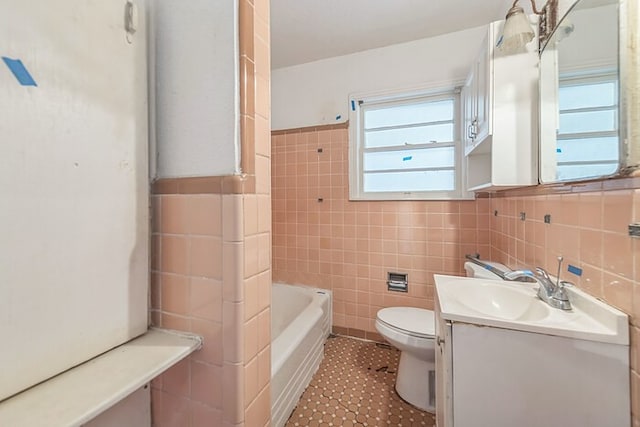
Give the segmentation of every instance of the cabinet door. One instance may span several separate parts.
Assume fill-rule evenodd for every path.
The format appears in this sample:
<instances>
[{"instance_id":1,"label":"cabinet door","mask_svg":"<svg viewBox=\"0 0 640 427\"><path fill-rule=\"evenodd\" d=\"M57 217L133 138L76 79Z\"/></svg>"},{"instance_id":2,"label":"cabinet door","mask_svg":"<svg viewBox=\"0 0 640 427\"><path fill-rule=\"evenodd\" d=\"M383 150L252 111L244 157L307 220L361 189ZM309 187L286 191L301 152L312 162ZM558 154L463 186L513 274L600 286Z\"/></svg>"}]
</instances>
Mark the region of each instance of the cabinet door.
<instances>
[{"instance_id":1,"label":"cabinet door","mask_svg":"<svg viewBox=\"0 0 640 427\"><path fill-rule=\"evenodd\" d=\"M475 142L475 130L476 104L477 100L476 93L476 84L475 67L472 67L471 71L463 88L461 93L463 113L463 140L466 154L473 149Z\"/></svg>"},{"instance_id":2,"label":"cabinet door","mask_svg":"<svg viewBox=\"0 0 640 427\"><path fill-rule=\"evenodd\" d=\"M553 427L594 426L629 427L630 421L628 347L619 345L527 332L454 322L453 327L453 398L453 418L456 427L477 427L481 426L502 427Z\"/></svg>"},{"instance_id":3,"label":"cabinet door","mask_svg":"<svg viewBox=\"0 0 640 427\"><path fill-rule=\"evenodd\" d=\"M475 64L475 70L476 76L475 80L476 90L476 105L474 129L476 136L476 143L481 142L490 132L490 110L491 106L490 64L487 41L486 38Z\"/></svg>"},{"instance_id":4,"label":"cabinet door","mask_svg":"<svg viewBox=\"0 0 640 427\"><path fill-rule=\"evenodd\" d=\"M452 356L452 326L450 322L441 318L438 304L436 299L436 354L435 358L436 366L436 425L439 427L449 427L453 426L453 388L453 381L452 377L453 373Z\"/></svg>"},{"instance_id":5,"label":"cabinet door","mask_svg":"<svg viewBox=\"0 0 640 427\"><path fill-rule=\"evenodd\" d=\"M472 103L470 91L470 87L465 84L461 91L462 121L461 127L462 137L463 145L464 143L465 154L467 154L473 144L473 140L470 135L471 117L471 105Z\"/></svg>"}]
</instances>

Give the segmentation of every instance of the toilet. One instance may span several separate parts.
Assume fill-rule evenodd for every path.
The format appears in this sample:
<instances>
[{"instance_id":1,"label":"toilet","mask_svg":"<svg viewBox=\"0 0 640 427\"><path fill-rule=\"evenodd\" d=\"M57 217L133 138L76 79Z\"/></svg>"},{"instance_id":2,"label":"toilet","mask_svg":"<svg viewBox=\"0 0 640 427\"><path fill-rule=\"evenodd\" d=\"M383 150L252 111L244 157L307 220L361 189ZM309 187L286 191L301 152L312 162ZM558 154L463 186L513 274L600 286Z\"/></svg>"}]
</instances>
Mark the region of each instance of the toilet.
<instances>
[{"instance_id":1,"label":"toilet","mask_svg":"<svg viewBox=\"0 0 640 427\"><path fill-rule=\"evenodd\" d=\"M414 307L388 307L378 311L375 324L377 331L392 345L401 351L400 362L398 368L396 383L396 391L401 398L420 409L431 413L435 413L435 320L433 311ZM487 269L472 262L465 262L464 266L467 276L493 280L503 280L498 276ZM505 273L511 270L501 263L483 261L485 263Z\"/></svg>"},{"instance_id":2,"label":"toilet","mask_svg":"<svg viewBox=\"0 0 640 427\"><path fill-rule=\"evenodd\" d=\"M396 391L401 398L420 409L433 413L435 412L435 320L433 311L424 309L409 307L389 307L378 311L375 325L377 330L390 344L399 349L401 353L396 382Z\"/></svg>"}]
</instances>

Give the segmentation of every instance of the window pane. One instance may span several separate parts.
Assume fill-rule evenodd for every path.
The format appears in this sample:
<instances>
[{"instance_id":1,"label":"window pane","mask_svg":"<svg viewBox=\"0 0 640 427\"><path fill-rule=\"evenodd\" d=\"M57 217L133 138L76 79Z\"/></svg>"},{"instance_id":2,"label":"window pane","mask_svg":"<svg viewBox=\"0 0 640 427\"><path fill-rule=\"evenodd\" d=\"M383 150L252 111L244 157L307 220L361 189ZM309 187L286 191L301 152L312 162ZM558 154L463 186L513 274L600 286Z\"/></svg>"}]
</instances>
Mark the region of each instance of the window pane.
<instances>
[{"instance_id":1,"label":"window pane","mask_svg":"<svg viewBox=\"0 0 640 427\"><path fill-rule=\"evenodd\" d=\"M454 147L439 147L435 148L430 148L407 150L388 152L373 152L364 154L364 171L393 170L441 167L454 167L455 157L455 151Z\"/></svg>"},{"instance_id":2,"label":"window pane","mask_svg":"<svg viewBox=\"0 0 640 427\"><path fill-rule=\"evenodd\" d=\"M453 170L443 170L439 171L402 172L382 173L364 173L364 192L407 192L430 191L451 191L455 189L455 174Z\"/></svg>"},{"instance_id":3,"label":"window pane","mask_svg":"<svg viewBox=\"0 0 640 427\"><path fill-rule=\"evenodd\" d=\"M557 141L557 152L556 156L558 162L589 161L618 161L619 157L618 137L603 137L601 138L582 138Z\"/></svg>"},{"instance_id":4,"label":"window pane","mask_svg":"<svg viewBox=\"0 0 640 427\"><path fill-rule=\"evenodd\" d=\"M584 112L568 113L560 113L560 125L559 134L605 131L613 131L617 130L617 122L616 115L614 110L607 110L603 111Z\"/></svg>"},{"instance_id":5,"label":"window pane","mask_svg":"<svg viewBox=\"0 0 640 427\"><path fill-rule=\"evenodd\" d=\"M425 102L374 108L366 108L364 112L364 125L365 129L369 129L390 126L408 125L412 124L451 120L453 119L454 105L453 98L439 101Z\"/></svg>"},{"instance_id":6,"label":"window pane","mask_svg":"<svg viewBox=\"0 0 640 427\"><path fill-rule=\"evenodd\" d=\"M559 89L559 109L562 110L593 107L611 106L617 104L616 82L602 82L598 83L570 86L561 86Z\"/></svg>"},{"instance_id":7,"label":"window pane","mask_svg":"<svg viewBox=\"0 0 640 427\"><path fill-rule=\"evenodd\" d=\"M612 174L617 171L618 165L616 164L600 164L596 165L559 165L557 168L557 179L561 180L586 178Z\"/></svg>"},{"instance_id":8,"label":"window pane","mask_svg":"<svg viewBox=\"0 0 640 427\"><path fill-rule=\"evenodd\" d=\"M378 131L365 131L365 148L400 146L407 144L423 144L433 142L452 142L454 139L454 130L453 123L447 124L429 125L407 128L394 129Z\"/></svg>"}]
</instances>

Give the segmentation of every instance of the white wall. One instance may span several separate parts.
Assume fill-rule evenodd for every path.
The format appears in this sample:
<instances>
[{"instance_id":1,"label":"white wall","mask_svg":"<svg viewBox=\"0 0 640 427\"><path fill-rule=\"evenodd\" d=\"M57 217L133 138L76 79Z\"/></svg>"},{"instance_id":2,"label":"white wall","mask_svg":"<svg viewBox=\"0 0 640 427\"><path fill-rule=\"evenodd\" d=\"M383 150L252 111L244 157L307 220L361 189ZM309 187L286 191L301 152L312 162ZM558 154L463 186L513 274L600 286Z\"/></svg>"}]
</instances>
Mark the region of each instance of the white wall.
<instances>
[{"instance_id":1,"label":"white wall","mask_svg":"<svg viewBox=\"0 0 640 427\"><path fill-rule=\"evenodd\" d=\"M239 114L237 16L237 0L226 1L192 0L188 2L178 2L171 0L158 0L150 2L155 47L152 59L155 63L155 126L157 158L157 177L215 176L237 173L239 169Z\"/></svg>"},{"instance_id":2,"label":"white wall","mask_svg":"<svg viewBox=\"0 0 640 427\"><path fill-rule=\"evenodd\" d=\"M146 45L144 19L140 21L138 31L128 44L124 26L125 2L87 2L83 0L58 0L54 7L46 7L38 0L0 3L0 42L2 55L23 61L38 85L23 87L5 65L0 61L0 232L0 336L3 342L0 352L0 400L87 360L146 331L149 269L149 224Z\"/></svg>"},{"instance_id":3,"label":"white wall","mask_svg":"<svg viewBox=\"0 0 640 427\"><path fill-rule=\"evenodd\" d=\"M272 70L272 130L278 130L317 125L340 123L348 120L349 94L355 93L408 88L427 85L432 86L446 85L464 80L468 73L472 59L477 53L487 28L483 26L440 36L357 53L279 69Z\"/></svg>"}]
</instances>

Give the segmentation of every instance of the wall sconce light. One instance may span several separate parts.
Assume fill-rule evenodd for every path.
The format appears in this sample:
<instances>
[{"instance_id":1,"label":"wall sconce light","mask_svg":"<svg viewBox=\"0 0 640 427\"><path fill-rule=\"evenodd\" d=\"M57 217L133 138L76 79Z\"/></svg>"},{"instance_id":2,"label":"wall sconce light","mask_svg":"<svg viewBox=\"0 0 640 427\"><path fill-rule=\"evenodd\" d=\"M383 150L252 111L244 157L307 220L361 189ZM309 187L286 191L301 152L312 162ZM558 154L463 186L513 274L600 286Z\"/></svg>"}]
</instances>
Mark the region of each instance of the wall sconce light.
<instances>
[{"instance_id":1,"label":"wall sconce light","mask_svg":"<svg viewBox=\"0 0 640 427\"><path fill-rule=\"evenodd\" d=\"M525 13L523 8L517 5L519 0L515 0L512 6L507 12L502 34L499 39L497 44L497 48L504 53L514 53L521 49L527 44L533 40L535 34L528 17ZM536 7L535 0L530 0L532 7L534 13L539 16L539 33L538 37L539 41L539 50L543 47L556 25L557 15L557 4L558 0L548 0L540 11Z\"/></svg>"}]
</instances>

